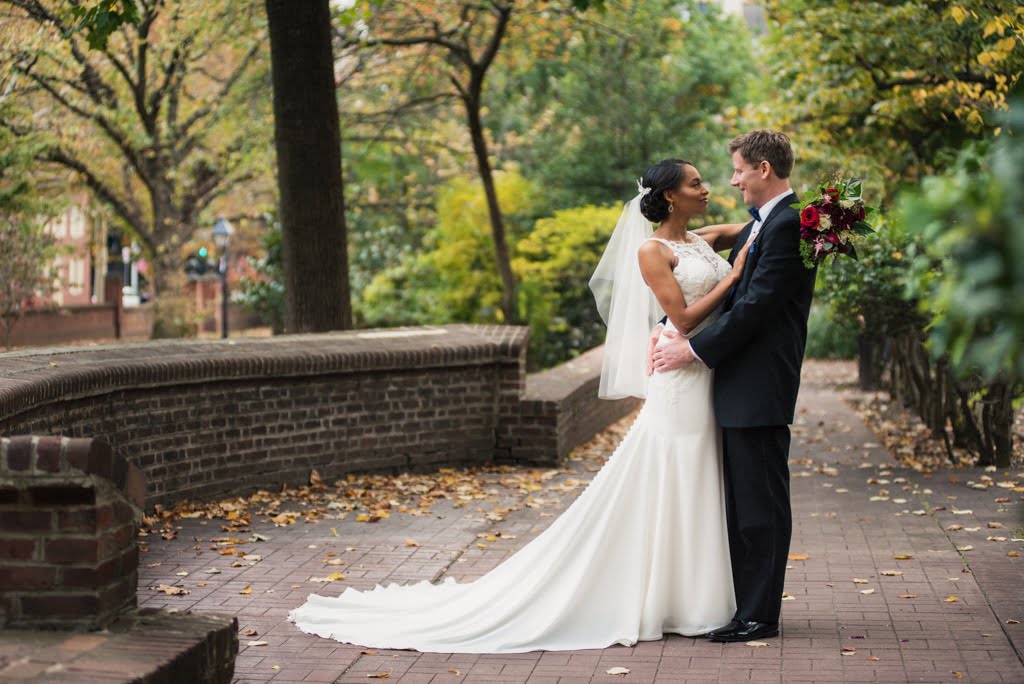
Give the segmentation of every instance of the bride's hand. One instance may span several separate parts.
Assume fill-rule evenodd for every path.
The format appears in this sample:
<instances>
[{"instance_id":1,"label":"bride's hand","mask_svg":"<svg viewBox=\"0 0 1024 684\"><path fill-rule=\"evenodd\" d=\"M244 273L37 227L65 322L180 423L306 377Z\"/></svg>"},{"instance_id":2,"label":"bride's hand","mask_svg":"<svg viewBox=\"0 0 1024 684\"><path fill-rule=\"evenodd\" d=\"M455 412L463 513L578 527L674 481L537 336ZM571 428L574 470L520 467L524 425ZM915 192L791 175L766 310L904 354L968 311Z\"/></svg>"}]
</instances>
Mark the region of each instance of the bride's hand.
<instances>
[{"instance_id":1,"label":"bride's hand","mask_svg":"<svg viewBox=\"0 0 1024 684\"><path fill-rule=\"evenodd\" d=\"M734 284L740 281L747 257L751 250L751 245L754 238L750 238L738 254L733 264L732 270L730 277Z\"/></svg>"}]
</instances>

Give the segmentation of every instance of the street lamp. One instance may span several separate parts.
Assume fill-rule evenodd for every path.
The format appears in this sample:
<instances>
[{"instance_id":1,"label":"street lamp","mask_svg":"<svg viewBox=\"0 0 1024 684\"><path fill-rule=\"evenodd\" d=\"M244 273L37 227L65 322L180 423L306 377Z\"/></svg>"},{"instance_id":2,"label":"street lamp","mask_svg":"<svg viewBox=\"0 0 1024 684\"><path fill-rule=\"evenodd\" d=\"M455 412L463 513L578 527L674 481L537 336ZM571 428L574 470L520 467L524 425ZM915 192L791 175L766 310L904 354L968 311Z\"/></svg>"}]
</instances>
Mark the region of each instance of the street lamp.
<instances>
[{"instance_id":1,"label":"street lamp","mask_svg":"<svg viewBox=\"0 0 1024 684\"><path fill-rule=\"evenodd\" d=\"M212 237L220 254L219 271L222 287L222 338L227 338L229 333L228 324L228 250L231 238L234 232L234 228L226 218L219 216L212 231Z\"/></svg>"}]
</instances>

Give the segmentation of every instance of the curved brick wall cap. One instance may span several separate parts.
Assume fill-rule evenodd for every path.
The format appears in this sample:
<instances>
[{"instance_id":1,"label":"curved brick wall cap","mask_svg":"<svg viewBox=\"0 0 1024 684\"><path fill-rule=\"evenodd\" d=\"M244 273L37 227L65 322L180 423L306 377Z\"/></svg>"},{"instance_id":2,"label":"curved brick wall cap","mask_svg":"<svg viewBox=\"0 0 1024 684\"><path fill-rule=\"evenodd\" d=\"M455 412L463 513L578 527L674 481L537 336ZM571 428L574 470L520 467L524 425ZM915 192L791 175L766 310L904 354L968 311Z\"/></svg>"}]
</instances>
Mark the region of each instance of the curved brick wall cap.
<instances>
[{"instance_id":1,"label":"curved brick wall cap","mask_svg":"<svg viewBox=\"0 0 1024 684\"><path fill-rule=\"evenodd\" d=\"M529 332L526 327L450 325L441 327L399 328L228 340L165 340L86 347L55 347L0 353L0 422L36 407L58 401L108 394L118 390L216 381L330 374L336 372L442 367L450 364L520 362L525 355Z\"/></svg>"}]
</instances>

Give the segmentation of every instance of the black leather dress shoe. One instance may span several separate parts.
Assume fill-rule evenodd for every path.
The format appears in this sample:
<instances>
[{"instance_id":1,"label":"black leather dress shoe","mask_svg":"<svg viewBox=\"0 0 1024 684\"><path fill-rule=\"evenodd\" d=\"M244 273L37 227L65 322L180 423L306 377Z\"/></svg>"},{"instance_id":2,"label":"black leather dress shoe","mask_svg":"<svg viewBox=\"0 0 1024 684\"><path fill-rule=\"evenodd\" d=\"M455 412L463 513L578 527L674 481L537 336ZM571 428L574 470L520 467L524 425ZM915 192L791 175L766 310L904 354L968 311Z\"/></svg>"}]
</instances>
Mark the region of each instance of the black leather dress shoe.
<instances>
[{"instance_id":1,"label":"black leather dress shoe","mask_svg":"<svg viewBox=\"0 0 1024 684\"><path fill-rule=\"evenodd\" d=\"M710 641L727 643L734 642L745 642L764 638L775 637L779 635L779 629L777 624L752 621L735 620L729 625L709 633L707 637Z\"/></svg>"},{"instance_id":2,"label":"black leather dress shoe","mask_svg":"<svg viewBox=\"0 0 1024 684\"><path fill-rule=\"evenodd\" d=\"M731 622L724 626L710 631L699 636L701 637L709 639L719 634L730 633L734 631L742 624L741 621L733 619Z\"/></svg>"}]
</instances>

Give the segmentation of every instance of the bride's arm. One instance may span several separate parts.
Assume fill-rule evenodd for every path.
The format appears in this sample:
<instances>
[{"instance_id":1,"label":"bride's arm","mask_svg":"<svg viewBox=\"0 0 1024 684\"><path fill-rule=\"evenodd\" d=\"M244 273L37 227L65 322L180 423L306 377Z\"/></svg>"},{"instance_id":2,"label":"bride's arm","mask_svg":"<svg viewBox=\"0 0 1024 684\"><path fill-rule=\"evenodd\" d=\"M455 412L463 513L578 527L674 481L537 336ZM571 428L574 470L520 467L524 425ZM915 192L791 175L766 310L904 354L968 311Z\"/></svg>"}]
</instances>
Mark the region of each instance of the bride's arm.
<instances>
[{"instance_id":1,"label":"bride's arm","mask_svg":"<svg viewBox=\"0 0 1024 684\"><path fill-rule=\"evenodd\" d=\"M674 276L672 264L675 258L667 247L655 241L648 241L639 248L639 259L642 276L655 295L667 317L682 334L687 334L709 315L724 299L731 287L739 281L745 261L747 250L743 250L737 257L730 274L717 283L715 287L695 302L688 305Z\"/></svg>"},{"instance_id":2,"label":"bride's arm","mask_svg":"<svg viewBox=\"0 0 1024 684\"><path fill-rule=\"evenodd\" d=\"M738 236L747 223L739 223L737 224L714 224L690 231L690 232L703 238L709 243L716 252L725 250L733 247Z\"/></svg>"}]
</instances>

